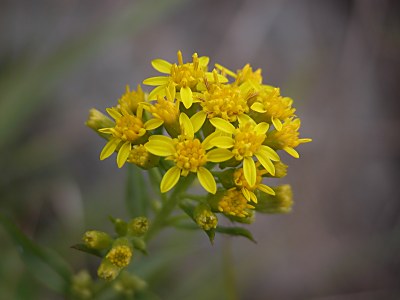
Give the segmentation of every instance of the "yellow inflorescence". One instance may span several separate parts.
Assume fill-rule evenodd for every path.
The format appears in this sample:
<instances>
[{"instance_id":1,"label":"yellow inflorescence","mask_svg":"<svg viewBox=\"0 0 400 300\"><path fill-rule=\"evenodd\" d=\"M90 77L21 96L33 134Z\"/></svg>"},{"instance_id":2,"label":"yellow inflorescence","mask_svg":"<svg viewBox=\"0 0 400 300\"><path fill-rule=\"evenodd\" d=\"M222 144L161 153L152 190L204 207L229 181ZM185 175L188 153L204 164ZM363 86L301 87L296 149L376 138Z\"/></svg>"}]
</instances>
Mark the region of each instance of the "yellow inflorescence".
<instances>
[{"instance_id":1,"label":"yellow inflorescence","mask_svg":"<svg viewBox=\"0 0 400 300\"><path fill-rule=\"evenodd\" d=\"M118 267L122 268L127 266L130 262L133 253L132 252L131 248L125 245L119 245L114 247L107 253L106 258L113 264Z\"/></svg>"},{"instance_id":2,"label":"yellow inflorescence","mask_svg":"<svg viewBox=\"0 0 400 300\"><path fill-rule=\"evenodd\" d=\"M112 120L96 111L92 111L90 120L86 123L108 140L99 157L103 160L117 151L117 163L120 168L127 162L135 164L145 169L156 167L160 169L162 177L159 188L164 194L178 185L182 177L187 177L192 174L196 176L199 183L209 194L223 195L218 203L209 214L205 211L197 221L203 229L214 227L213 213L218 212L240 218L247 218L259 199L266 198L265 194L275 196L275 190L262 182L269 177L282 177L286 175L287 166L281 162L281 157L276 153L282 150L295 157L300 157L296 149L301 144L312 140L299 137L300 119L294 115L293 99L281 95L279 88L264 84L261 69L255 70L248 64L235 72L218 64L209 71L209 58L194 53L188 63L184 61L182 53L178 50L176 63L172 63L162 59L156 59L151 62L153 67L163 75L146 78L143 83L152 87L149 94L145 94L140 86L132 91L127 87L126 91L119 100L117 106L107 109ZM222 173L226 174L227 179L219 177Z\"/></svg>"},{"instance_id":3,"label":"yellow inflorescence","mask_svg":"<svg viewBox=\"0 0 400 300\"><path fill-rule=\"evenodd\" d=\"M184 139L178 142L175 146L176 151L172 157L168 159L174 159L176 165L182 170L180 175L187 176L189 172L197 172L199 167L203 166L207 161L206 152L201 143L199 139Z\"/></svg>"},{"instance_id":4,"label":"yellow inflorescence","mask_svg":"<svg viewBox=\"0 0 400 300\"><path fill-rule=\"evenodd\" d=\"M254 206L248 203L248 201L241 192L234 188L229 190L223 195L219 201L218 206L219 211L229 215L243 218L249 215L248 209L254 209Z\"/></svg>"}]
</instances>

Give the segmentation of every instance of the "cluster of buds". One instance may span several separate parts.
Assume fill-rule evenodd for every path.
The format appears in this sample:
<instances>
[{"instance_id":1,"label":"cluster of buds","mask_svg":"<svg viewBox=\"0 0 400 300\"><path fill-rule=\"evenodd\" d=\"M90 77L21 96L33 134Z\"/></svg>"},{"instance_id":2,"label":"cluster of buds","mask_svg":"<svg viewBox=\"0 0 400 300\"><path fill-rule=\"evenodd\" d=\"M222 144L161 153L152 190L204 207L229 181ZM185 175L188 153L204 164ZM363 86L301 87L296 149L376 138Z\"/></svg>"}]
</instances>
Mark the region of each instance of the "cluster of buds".
<instances>
[{"instance_id":1,"label":"cluster of buds","mask_svg":"<svg viewBox=\"0 0 400 300\"><path fill-rule=\"evenodd\" d=\"M296 116L292 98L281 96L280 89L264 83L260 69L254 70L248 64L235 72L218 64L210 71L208 66L209 58L205 56L199 57L195 52L190 62L183 62L182 52L178 51L176 64L162 59L152 60L152 66L164 75L144 79L143 84L153 87L146 94L139 85L135 91L128 87L116 105L106 109L111 118L93 109L86 124L108 140L100 155L100 160L106 159L116 153L116 161L119 168L128 163L133 163L143 169L158 168L161 174L160 189L161 193L166 193L179 184L181 177L196 176L198 181L207 193L205 200L193 206L191 217L205 232L217 228L218 219L216 214L223 214L233 221L244 222L252 222L255 211L270 213L290 211L292 203L291 190L287 186L271 187L263 182L271 178L280 178L286 176L287 166L281 160L279 151L285 152L298 159L299 154L296 148L303 143L310 142L311 138L299 138L300 119Z\"/></svg>"},{"instance_id":2,"label":"cluster of buds","mask_svg":"<svg viewBox=\"0 0 400 300\"><path fill-rule=\"evenodd\" d=\"M85 232L83 236L83 240L86 252L93 253L103 258L97 272L99 277L109 281L109 280L113 280L118 276L120 272L130 264L133 254L134 248L145 253L146 251L146 246L145 242L142 238L149 228L149 224L147 218L143 217L136 217L128 222L118 219L111 218L111 221L114 223L115 231L117 235L115 238L111 237L108 233L94 230Z\"/></svg>"}]
</instances>

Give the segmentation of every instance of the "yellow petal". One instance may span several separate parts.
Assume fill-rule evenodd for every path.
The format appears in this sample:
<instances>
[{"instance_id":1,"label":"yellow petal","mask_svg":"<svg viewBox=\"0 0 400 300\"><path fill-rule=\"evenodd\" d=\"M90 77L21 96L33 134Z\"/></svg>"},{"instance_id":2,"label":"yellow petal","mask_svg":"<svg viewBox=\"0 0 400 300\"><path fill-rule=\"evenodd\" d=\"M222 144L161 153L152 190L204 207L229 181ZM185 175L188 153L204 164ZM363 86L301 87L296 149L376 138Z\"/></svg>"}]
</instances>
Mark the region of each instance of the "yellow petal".
<instances>
[{"instance_id":1,"label":"yellow petal","mask_svg":"<svg viewBox=\"0 0 400 300\"><path fill-rule=\"evenodd\" d=\"M176 89L174 84L172 83L171 82L168 86L168 87L165 88L165 92L168 100L172 102L174 102L176 94Z\"/></svg>"},{"instance_id":2,"label":"yellow petal","mask_svg":"<svg viewBox=\"0 0 400 300\"><path fill-rule=\"evenodd\" d=\"M242 115L238 115L238 118L239 124L242 124L250 122L251 123L255 126L256 124L252 118L247 115L243 114Z\"/></svg>"},{"instance_id":3,"label":"yellow petal","mask_svg":"<svg viewBox=\"0 0 400 300\"><path fill-rule=\"evenodd\" d=\"M167 61L166 61L162 59L154 59L151 63L153 67L153 68L162 73L164 73L169 74L171 70L172 64Z\"/></svg>"},{"instance_id":4,"label":"yellow petal","mask_svg":"<svg viewBox=\"0 0 400 300\"><path fill-rule=\"evenodd\" d=\"M153 135L149 137L149 141L160 141L164 142L169 143L173 146L173 141L170 137L162 135Z\"/></svg>"},{"instance_id":5,"label":"yellow petal","mask_svg":"<svg viewBox=\"0 0 400 300\"><path fill-rule=\"evenodd\" d=\"M171 143L164 141L159 140L157 141L151 140L144 145L146 149L146 150L155 155L164 157L173 155L176 151L174 147Z\"/></svg>"},{"instance_id":6,"label":"yellow petal","mask_svg":"<svg viewBox=\"0 0 400 300\"><path fill-rule=\"evenodd\" d=\"M255 102L251 107L252 110L257 112L260 113L265 113L266 111L263 104L258 102Z\"/></svg>"},{"instance_id":7,"label":"yellow petal","mask_svg":"<svg viewBox=\"0 0 400 300\"><path fill-rule=\"evenodd\" d=\"M180 94L182 102L187 109L191 107L193 102L193 97L191 89L188 87L182 87L180 90Z\"/></svg>"},{"instance_id":8,"label":"yellow petal","mask_svg":"<svg viewBox=\"0 0 400 300\"><path fill-rule=\"evenodd\" d=\"M255 194L253 193L255 192L249 191L251 201L253 201L255 203L259 202L258 201L258 200Z\"/></svg>"},{"instance_id":9,"label":"yellow petal","mask_svg":"<svg viewBox=\"0 0 400 300\"><path fill-rule=\"evenodd\" d=\"M266 193L270 194L271 195L275 195L275 191L270 187L264 184L260 184L257 186L257 190L258 189L263 192Z\"/></svg>"},{"instance_id":10,"label":"yellow petal","mask_svg":"<svg viewBox=\"0 0 400 300\"><path fill-rule=\"evenodd\" d=\"M249 200L250 202L251 198L250 191L246 188L242 188L241 191L244 196L248 202Z\"/></svg>"},{"instance_id":11,"label":"yellow petal","mask_svg":"<svg viewBox=\"0 0 400 300\"><path fill-rule=\"evenodd\" d=\"M196 113L190 118L190 119L193 126L194 132L196 132L200 130L200 129L203 125L205 121L207 115L204 111L200 111Z\"/></svg>"},{"instance_id":12,"label":"yellow petal","mask_svg":"<svg viewBox=\"0 0 400 300\"><path fill-rule=\"evenodd\" d=\"M160 96L162 98L166 96L165 90L165 86L158 86L152 90L148 96L148 101L157 100L157 96Z\"/></svg>"},{"instance_id":13,"label":"yellow petal","mask_svg":"<svg viewBox=\"0 0 400 300\"><path fill-rule=\"evenodd\" d=\"M291 147L284 147L283 150L285 151L293 157L295 158L299 158L299 154L296 150Z\"/></svg>"},{"instance_id":14,"label":"yellow petal","mask_svg":"<svg viewBox=\"0 0 400 300\"><path fill-rule=\"evenodd\" d=\"M300 144L301 143L307 143L312 141L312 139L310 138L302 138L298 140Z\"/></svg>"},{"instance_id":15,"label":"yellow petal","mask_svg":"<svg viewBox=\"0 0 400 300\"><path fill-rule=\"evenodd\" d=\"M235 132L235 128L232 124L225 120L221 118L214 118L210 119L211 124L216 128L224 132L226 132L232 134Z\"/></svg>"},{"instance_id":16,"label":"yellow petal","mask_svg":"<svg viewBox=\"0 0 400 300\"><path fill-rule=\"evenodd\" d=\"M215 82L214 75L214 74L210 72L206 72L205 75L206 78L208 82ZM217 74L217 78L220 83L227 83L228 81L228 79L222 75L221 74Z\"/></svg>"},{"instance_id":17,"label":"yellow petal","mask_svg":"<svg viewBox=\"0 0 400 300\"><path fill-rule=\"evenodd\" d=\"M246 180L251 187L255 185L256 181L257 174L256 169L255 163L252 157L245 157L243 163L243 168L244 176Z\"/></svg>"},{"instance_id":18,"label":"yellow petal","mask_svg":"<svg viewBox=\"0 0 400 300\"><path fill-rule=\"evenodd\" d=\"M157 76L155 77L151 77L144 80L143 83L144 84L152 86L158 86L167 84L169 80L169 77L163 76Z\"/></svg>"},{"instance_id":19,"label":"yellow petal","mask_svg":"<svg viewBox=\"0 0 400 300\"><path fill-rule=\"evenodd\" d=\"M179 180L181 169L176 166L174 166L167 171L163 177L160 184L160 189L162 193L168 192L171 189L176 185Z\"/></svg>"},{"instance_id":20,"label":"yellow petal","mask_svg":"<svg viewBox=\"0 0 400 300\"><path fill-rule=\"evenodd\" d=\"M130 154L131 149L131 145L130 142L125 142L121 147L118 152L117 159L117 164L120 169L123 165L124 165Z\"/></svg>"},{"instance_id":21,"label":"yellow petal","mask_svg":"<svg viewBox=\"0 0 400 300\"><path fill-rule=\"evenodd\" d=\"M276 152L276 151L269 147L270 146L262 145L260 148L259 152L261 152L266 156L270 158L271 160L276 161L280 161L280 157L279 156Z\"/></svg>"},{"instance_id":22,"label":"yellow petal","mask_svg":"<svg viewBox=\"0 0 400 300\"><path fill-rule=\"evenodd\" d=\"M228 74L229 75L234 78L238 77L237 76L236 73L233 72L219 64L215 64L215 67L224 73Z\"/></svg>"},{"instance_id":23,"label":"yellow petal","mask_svg":"<svg viewBox=\"0 0 400 300\"><path fill-rule=\"evenodd\" d=\"M275 118L272 117L271 120L274 126L277 131L281 131L282 127L282 123L279 119Z\"/></svg>"},{"instance_id":24,"label":"yellow petal","mask_svg":"<svg viewBox=\"0 0 400 300\"><path fill-rule=\"evenodd\" d=\"M210 59L208 58L210 57L204 56L200 57L199 58L199 65L203 67L206 67L208 64Z\"/></svg>"},{"instance_id":25,"label":"yellow petal","mask_svg":"<svg viewBox=\"0 0 400 300\"><path fill-rule=\"evenodd\" d=\"M145 121L144 128L147 130L152 130L157 128L163 124L164 122L163 120L159 119L151 119L146 122Z\"/></svg>"},{"instance_id":26,"label":"yellow petal","mask_svg":"<svg viewBox=\"0 0 400 300\"><path fill-rule=\"evenodd\" d=\"M112 134L114 129L112 128L102 128L97 130L99 131L99 132L107 134Z\"/></svg>"},{"instance_id":27,"label":"yellow petal","mask_svg":"<svg viewBox=\"0 0 400 300\"><path fill-rule=\"evenodd\" d=\"M107 108L106 110L109 115L115 119L117 119L121 117L122 115L119 111L114 108Z\"/></svg>"},{"instance_id":28,"label":"yellow petal","mask_svg":"<svg viewBox=\"0 0 400 300\"><path fill-rule=\"evenodd\" d=\"M262 123L257 124L254 129L257 133L261 135L266 134L266 132L267 132L269 128L269 124L265 122L260 122Z\"/></svg>"},{"instance_id":29,"label":"yellow petal","mask_svg":"<svg viewBox=\"0 0 400 300\"><path fill-rule=\"evenodd\" d=\"M270 174L275 175L275 167L269 158L262 152L257 152L259 153L255 154L259 162L261 163L265 170L267 170Z\"/></svg>"},{"instance_id":30,"label":"yellow petal","mask_svg":"<svg viewBox=\"0 0 400 300\"><path fill-rule=\"evenodd\" d=\"M113 153L116 149L121 140L119 139L111 139L111 140L107 142L107 143L102 150L100 156L100 160L103 160L107 158L113 154Z\"/></svg>"},{"instance_id":31,"label":"yellow petal","mask_svg":"<svg viewBox=\"0 0 400 300\"><path fill-rule=\"evenodd\" d=\"M234 143L234 139L230 138L232 137L222 136L216 136L218 137L214 137L210 142L211 145L220 148L227 149L233 147Z\"/></svg>"},{"instance_id":32,"label":"yellow petal","mask_svg":"<svg viewBox=\"0 0 400 300\"><path fill-rule=\"evenodd\" d=\"M204 188L204 189L210 193L215 194L216 192L216 184L215 180L213 176L209 170L203 167L199 167L198 171L197 172L197 176L200 183Z\"/></svg>"},{"instance_id":33,"label":"yellow petal","mask_svg":"<svg viewBox=\"0 0 400 300\"><path fill-rule=\"evenodd\" d=\"M226 149L214 149L208 152L207 153L207 160L211 162L215 162L217 163L229 160L230 159L234 156L232 152Z\"/></svg>"},{"instance_id":34,"label":"yellow petal","mask_svg":"<svg viewBox=\"0 0 400 300\"><path fill-rule=\"evenodd\" d=\"M181 113L179 117L179 122L184 134L188 137L190 138L194 138L194 131L193 126L189 118L185 113Z\"/></svg>"},{"instance_id":35,"label":"yellow petal","mask_svg":"<svg viewBox=\"0 0 400 300\"><path fill-rule=\"evenodd\" d=\"M226 136L227 133L223 132L219 130L216 130L216 131L207 136L202 143L203 148L206 150L208 150L214 147L215 146L211 144L211 141L216 137L222 136Z\"/></svg>"}]
</instances>

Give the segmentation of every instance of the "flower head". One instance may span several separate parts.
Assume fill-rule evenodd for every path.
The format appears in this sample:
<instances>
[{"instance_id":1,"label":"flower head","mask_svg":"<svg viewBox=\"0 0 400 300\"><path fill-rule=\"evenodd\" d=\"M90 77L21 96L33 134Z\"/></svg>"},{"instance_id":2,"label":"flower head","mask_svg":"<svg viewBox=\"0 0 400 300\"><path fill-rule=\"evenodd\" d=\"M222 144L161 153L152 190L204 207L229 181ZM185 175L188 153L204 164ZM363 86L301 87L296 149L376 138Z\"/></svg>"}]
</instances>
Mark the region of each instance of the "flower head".
<instances>
[{"instance_id":1,"label":"flower head","mask_svg":"<svg viewBox=\"0 0 400 300\"><path fill-rule=\"evenodd\" d=\"M271 133L268 137L267 144L271 145L272 148L277 149L281 149L285 151L292 156L296 158L300 158L298 152L294 149L300 144L310 142L313 140L309 138L299 138L299 133L298 131L300 127L301 123L300 119L296 118L297 119L288 119L284 122L281 130L279 131L276 130L271 132Z\"/></svg>"},{"instance_id":2,"label":"flower head","mask_svg":"<svg viewBox=\"0 0 400 300\"><path fill-rule=\"evenodd\" d=\"M129 86L127 84L126 89L126 91L121 97L118 101L118 105L117 108L122 111L124 110L129 112L130 113L135 114L140 104L141 103L145 101L145 96L143 91L140 85L137 86L137 90L135 91L136 90L131 91Z\"/></svg>"},{"instance_id":3,"label":"flower head","mask_svg":"<svg viewBox=\"0 0 400 300\"><path fill-rule=\"evenodd\" d=\"M244 177L251 187L256 184L257 172L254 159L255 158L259 161L263 168L273 175L276 172L272 161L279 161L280 159L276 152L271 148L263 144L269 127L268 123L262 122L257 124L249 117L243 115L239 120L239 125L236 129L231 123L219 118L210 119L211 123L218 129L231 135L223 138L220 137L212 139L210 143L214 146L222 148L231 149L230 151L231 157L228 153L225 159L230 159L233 155L237 161L243 161Z\"/></svg>"},{"instance_id":4,"label":"flower head","mask_svg":"<svg viewBox=\"0 0 400 300\"><path fill-rule=\"evenodd\" d=\"M247 200L242 193L235 188L232 188L225 192L220 199L218 203L218 210L223 213L227 215L234 216L242 218L249 216L249 209L255 209L253 205L249 204Z\"/></svg>"}]
</instances>

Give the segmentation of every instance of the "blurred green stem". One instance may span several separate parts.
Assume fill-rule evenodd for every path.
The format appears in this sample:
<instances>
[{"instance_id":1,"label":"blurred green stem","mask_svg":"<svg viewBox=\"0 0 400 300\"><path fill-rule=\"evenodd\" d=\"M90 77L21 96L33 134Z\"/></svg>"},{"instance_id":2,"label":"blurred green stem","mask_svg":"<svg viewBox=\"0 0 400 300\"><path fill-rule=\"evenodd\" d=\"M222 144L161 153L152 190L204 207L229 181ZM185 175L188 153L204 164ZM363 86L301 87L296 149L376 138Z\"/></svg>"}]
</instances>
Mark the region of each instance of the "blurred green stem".
<instances>
[{"instance_id":1,"label":"blurred green stem","mask_svg":"<svg viewBox=\"0 0 400 300\"><path fill-rule=\"evenodd\" d=\"M190 185L193 181L195 177L191 174L186 177L181 178L170 196L167 200L163 205L161 209L155 217L146 236L145 235L145 240L150 240L156 233L160 231L165 224L167 219L178 203L180 198L180 194L187 190Z\"/></svg>"},{"instance_id":2,"label":"blurred green stem","mask_svg":"<svg viewBox=\"0 0 400 300\"><path fill-rule=\"evenodd\" d=\"M226 299L233 300L238 300L236 285L234 265L233 260L232 253L231 240L225 238L222 247L222 264L223 278L225 287L226 295Z\"/></svg>"}]
</instances>

